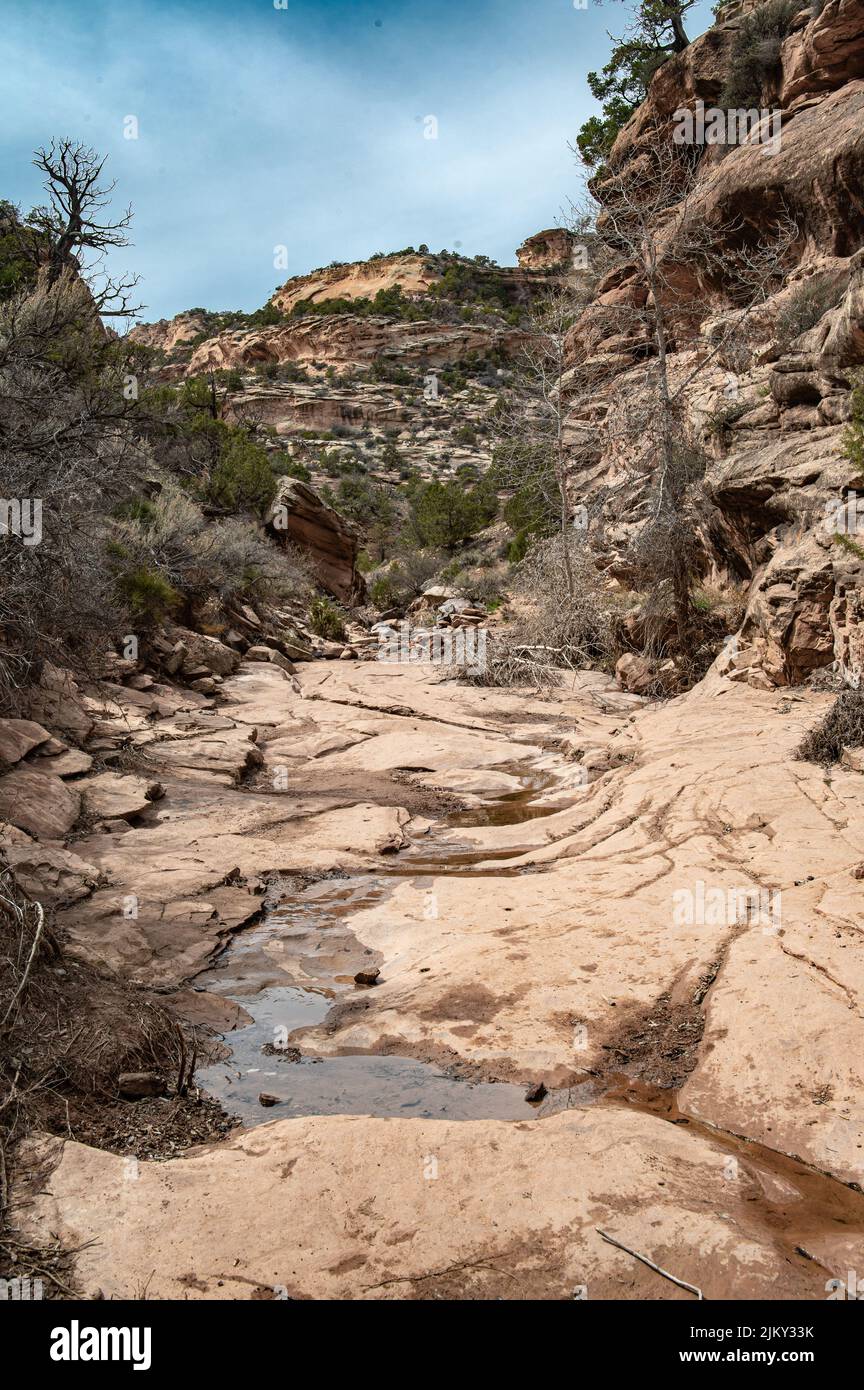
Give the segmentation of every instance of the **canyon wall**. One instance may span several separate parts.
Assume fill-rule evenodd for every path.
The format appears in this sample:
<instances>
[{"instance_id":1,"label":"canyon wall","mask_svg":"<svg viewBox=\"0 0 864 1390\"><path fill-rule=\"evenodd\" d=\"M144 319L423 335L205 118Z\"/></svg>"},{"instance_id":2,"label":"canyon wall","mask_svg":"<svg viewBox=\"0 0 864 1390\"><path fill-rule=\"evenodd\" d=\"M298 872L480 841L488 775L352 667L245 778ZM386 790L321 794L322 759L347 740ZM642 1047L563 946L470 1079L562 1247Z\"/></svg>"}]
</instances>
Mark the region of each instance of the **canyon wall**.
<instances>
[{"instance_id":1,"label":"canyon wall","mask_svg":"<svg viewBox=\"0 0 864 1390\"><path fill-rule=\"evenodd\" d=\"M861 585L862 559L836 538L864 483L845 446L851 392L864 355L864 1L830 0L817 15L806 6L791 21L776 68L765 78L761 103L780 138L772 147L755 135L748 143L708 145L699 152L698 176L686 217L713 237L712 254L729 275L700 280L696 265L679 267L682 278L690 274L700 300L698 336L670 344L669 376L682 395L687 428L709 457L703 485L708 506L700 530L704 582L741 592L745 607L744 624L719 661L731 678L770 688L791 684L830 668L856 684L864 663ZM650 334L594 330L589 360L601 379L574 427L570 500L589 512L589 540L601 568L619 581L632 582L631 557L644 521L654 478L621 443L621 404L648 393L657 358ZM652 144L673 140L677 111L716 104L736 59L740 30L752 6L718 24L657 72L648 97L621 132L593 189L601 204L651 158ZM733 265L763 252L774 227L785 218L798 228L784 275L743 331L715 350L736 313L730 287ZM619 305L637 283L634 270L599 283L594 309ZM585 368L585 319L570 337L573 372Z\"/></svg>"}]
</instances>

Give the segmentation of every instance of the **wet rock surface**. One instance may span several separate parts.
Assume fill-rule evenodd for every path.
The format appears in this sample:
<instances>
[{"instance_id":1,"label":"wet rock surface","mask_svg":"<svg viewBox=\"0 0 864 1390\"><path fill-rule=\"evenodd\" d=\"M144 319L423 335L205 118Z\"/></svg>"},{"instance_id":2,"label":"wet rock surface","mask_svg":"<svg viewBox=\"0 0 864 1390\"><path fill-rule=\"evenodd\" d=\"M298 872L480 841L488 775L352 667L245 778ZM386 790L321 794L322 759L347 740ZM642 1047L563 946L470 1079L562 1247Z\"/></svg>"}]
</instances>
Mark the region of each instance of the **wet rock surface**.
<instances>
[{"instance_id":1,"label":"wet rock surface","mask_svg":"<svg viewBox=\"0 0 864 1390\"><path fill-rule=\"evenodd\" d=\"M198 1081L243 1118L249 1132L167 1163L140 1163L140 1182L117 1183L118 1157L74 1142L38 1141L28 1171L48 1169L35 1194L21 1178L18 1217L32 1234L57 1230L71 1246L96 1241L77 1258L81 1285L125 1296L157 1265L157 1296L267 1297L279 1285L298 1297L572 1297L571 1285L589 1284L589 1297L690 1297L596 1236L598 1225L714 1297L818 1298L864 1232L860 895L861 773L851 766L824 771L791 755L831 698L802 690L787 698L714 675L687 696L651 706L617 690L610 678L580 679L545 697L444 684L434 668L315 662L300 668L300 691L269 663L250 662L225 681L214 734L151 720L146 773L166 788L143 824L34 846L75 860L27 871L64 873L79 895L59 912L77 952L160 989L222 1041L223 1057L199 1068ZM466 810L413 815L397 804L399 791L442 782L469 797ZM255 784L215 777L209 745L260 752ZM376 803L369 791L391 777L392 804ZM286 794L278 774L290 761L297 776ZM17 850L35 857L21 830Z\"/></svg>"}]
</instances>

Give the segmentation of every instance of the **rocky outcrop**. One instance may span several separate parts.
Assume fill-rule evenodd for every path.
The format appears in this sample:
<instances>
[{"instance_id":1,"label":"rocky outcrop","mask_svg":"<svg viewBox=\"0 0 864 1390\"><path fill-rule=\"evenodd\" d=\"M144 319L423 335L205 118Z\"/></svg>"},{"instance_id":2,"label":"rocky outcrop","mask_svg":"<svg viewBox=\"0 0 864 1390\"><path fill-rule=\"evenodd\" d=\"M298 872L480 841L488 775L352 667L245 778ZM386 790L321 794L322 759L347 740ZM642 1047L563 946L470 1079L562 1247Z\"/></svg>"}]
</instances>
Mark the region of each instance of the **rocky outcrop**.
<instances>
[{"instance_id":1,"label":"rocky outcrop","mask_svg":"<svg viewBox=\"0 0 864 1390\"><path fill-rule=\"evenodd\" d=\"M292 477L283 477L278 481L276 493L268 513L267 524L273 535L282 542L298 545L310 556L320 583L334 596L345 601L358 598L363 594L364 582L356 568L358 537L353 527L337 512L322 501L311 487Z\"/></svg>"},{"instance_id":2,"label":"rocky outcrop","mask_svg":"<svg viewBox=\"0 0 864 1390\"><path fill-rule=\"evenodd\" d=\"M441 278L424 254L406 252L377 257L366 261L335 265L290 279L271 296L270 302L287 315L301 301L321 302L332 299L373 299L380 291L392 290L398 285L406 296L424 295Z\"/></svg>"},{"instance_id":3,"label":"rocky outcrop","mask_svg":"<svg viewBox=\"0 0 864 1390\"><path fill-rule=\"evenodd\" d=\"M135 325L128 335L133 342L156 349L168 354L189 343L206 332L206 316L202 313L194 310L181 313L169 320L164 319L151 323Z\"/></svg>"},{"instance_id":4,"label":"rocky outcrop","mask_svg":"<svg viewBox=\"0 0 864 1390\"><path fill-rule=\"evenodd\" d=\"M569 266L576 238L573 233L563 228L552 228L537 233L529 237L515 252L519 265L524 269L534 271L561 271Z\"/></svg>"},{"instance_id":5,"label":"rocky outcrop","mask_svg":"<svg viewBox=\"0 0 864 1390\"><path fill-rule=\"evenodd\" d=\"M822 91L834 89L847 82L864 77L864 10L859 0L829 0L814 19L784 42L782 60L783 78L780 95L782 106L787 107L797 100Z\"/></svg>"},{"instance_id":6,"label":"rocky outcrop","mask_svg":"<svg viewBox=\"0 0 864 1390\"><path fill-rule=\"evenodd\" d=\"M467 324L452 325L431 321L407 322L345 314L300 318L284 326L224 334L204 342L194 352L185 371L193 375L204 371L252 367L259 364L318 363L338 369L367 366L376 361L435 368L454 363L474 352L484 354L497 350L512 351L522 338L516 330L493 329Z\"/></svg>"}]
</instances>

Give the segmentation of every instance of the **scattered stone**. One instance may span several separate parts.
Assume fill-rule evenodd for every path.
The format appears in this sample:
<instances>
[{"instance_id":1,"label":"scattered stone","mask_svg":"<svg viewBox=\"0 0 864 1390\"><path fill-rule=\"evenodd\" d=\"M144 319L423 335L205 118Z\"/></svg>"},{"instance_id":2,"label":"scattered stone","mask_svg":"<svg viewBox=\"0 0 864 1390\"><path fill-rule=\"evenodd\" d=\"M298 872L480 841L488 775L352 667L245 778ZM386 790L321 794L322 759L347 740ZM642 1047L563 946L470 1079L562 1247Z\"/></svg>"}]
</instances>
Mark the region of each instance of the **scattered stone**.
<instances>
[{"instance_id":1,"label":"scattered stone","mask_svg":"<svg viewBox=\"0 0 864 1390\"><path fill-rule=\"evenodd\" d=\"M380 969L376 968L374 970L368 971L359 971L354 976L354 982L361 986L372 986L377 984L380 976Z\"/></svg>"},{"instance_id":2,"label":"scattered stone","mask_svg":"<svg viewBox=\"0 0 864 1390\"><path fill-rule=\"evenodd\" d=\"M127 819L137 816L150 809L153 802L162 798L166 792L164 787L159 781L150 781L137 776L107 772L88 779L81 784L89 809L99 816L108 819Z\"/></svg>"},{"instance_id":3,"label":"scattered stone","mask_svg":"<svg viewBox=\"0 0 864 1390\"><path fill-rule=\"evenodd\" d=\"M62 778L73 777L88 772L92 766L93 760L92 756L83 750L75 748L66 748L55 755L49 753L46 746L39 749L37 755L33 760L33 765Z\"/></svg>"},{"instance_id":4,"label":"scattered stone","mask_svg":"<svg viewBox=\"0 0 864 1390\"><path fill-rule=\"evenodd\" d=\"M177 673L181 666L188 656L188 649L183 641L177 640L174 644L168 657L164 663L164 668L167 674L172 675Z\"/></svg>"},{"instance_id":5,"label":"scattered stone","mask_svg":"<svg viewBox=\"0 0 864 1390\"><path fill-rule=\"evenodd\" d=\"M280 1097L265 1092L261 1092L258 1097L259 1103L262 1107L270 1108L280 1103Z\"/></svg>"},{"instance_id":6,"label":"scattered stone","mask_svg":"<svg viewBox=\"0 0 864 1390\"><path fill-rule=\"evenodd\" d=\"M279 651L266 645L256 645L249 648L245 654L245 659L254 662L266 662L277 667L290 675L294 674L295 668L291 661Z\"/></svg>"}]
</instances>

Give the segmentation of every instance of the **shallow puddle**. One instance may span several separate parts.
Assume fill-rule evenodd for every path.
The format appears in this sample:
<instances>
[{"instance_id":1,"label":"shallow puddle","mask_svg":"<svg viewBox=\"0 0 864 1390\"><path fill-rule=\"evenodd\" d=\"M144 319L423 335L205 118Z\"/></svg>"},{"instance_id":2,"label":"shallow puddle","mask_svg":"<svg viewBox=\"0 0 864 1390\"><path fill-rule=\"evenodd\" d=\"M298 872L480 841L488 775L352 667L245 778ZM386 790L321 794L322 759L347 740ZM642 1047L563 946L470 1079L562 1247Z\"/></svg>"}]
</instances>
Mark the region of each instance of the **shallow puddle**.
<instances>
[{"instance_id":1,"label":"shallow puddle","mask_svg":"<svg viewBox=\"0 0 864 1390\"><path fill-rule=\"evenodd\" d=\"M525 1102L525 1087L500 1083L471 1083L451 1077L433 1065L397 1056L349 1056L319 1059L306 1057L294 1062L261 1052L261 1033L257 1019L254 1026L236 1032L231 1038L232 1055L230 1064L218 1063L198 1071L198 1083L248 1126L279 1118L312 1115L361 1115L377 1117L520 1120L532 1117L539 1109ZM278 1098L278 1103L264 1108L258 1098L261 1093Z\"/></svg>"},{"instance_id":2,"label":"shallow puddle","mask_svg":"<svg viewBox=\"0 0 864 1390\"><path fill-rule=\"evenodd\" d=\"M241 934L219 963L199 979L207 989L237 1002L252 1020L223 1036L226 1058L196 1070L197 1083L249 1127L276 1118L317 1114L358 1114L383 1117L520 1120L561 1108L563 1092L550 1095L539 1105L525 1102L525 1085L469 1081L449 1074L439 1066L400 1056L354 1055L321 1058L297 1055L290 1038L296 1030L321 1024L335 1002L361 993L352 976L361 968L373 968L377 958L363 948L346 926L346 918L385 895L388 885L374 879L321 882L287 901L274 906L260 923ZM276 1098L276 1104L261 1105L260 1094ZM296 983L296 972L303 975L303 984Z\"/></svg>"},{"instance_id":3,"label":"shallow puddle","mask_svg":"<svg viewBox=\"0 0 864 1390\"><path fill-rule=\"evenodd\" d=\"M197 1070L197 1083L248 1126L284 1117L318 1114L359 1114L380 1117L413 1116L425 1118L523 1120L587 1100L591 1087L549 1094L540 1105L527 1103L524 1085L470 1081L449 1074L439 1066L401 1056L355 1055L320 1058L297 1055L290 1042L293 1031L322 1024L333 1004L361 993L353 978L358 971L374 969L380 962L376 954L364 947L349 928L352 916L386 897L393 877L424 880L438 873L462 872L483 860L518 857L520 850L485 851L451 842L434 845L434 831L371 874L320 881L301 891L287 884L281 898L277 888L262 921L235 936L229 951L197 983L238 1003L252 1020L222 1037L227 1057ZM561 808L534 806L535 799L555 781L550 775L523 776L523 788L438 822L436 829L473 825L512 824ZM276 1100L262 1106L261 1093Z\"/></svg>"}]
</instances>

